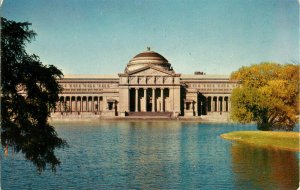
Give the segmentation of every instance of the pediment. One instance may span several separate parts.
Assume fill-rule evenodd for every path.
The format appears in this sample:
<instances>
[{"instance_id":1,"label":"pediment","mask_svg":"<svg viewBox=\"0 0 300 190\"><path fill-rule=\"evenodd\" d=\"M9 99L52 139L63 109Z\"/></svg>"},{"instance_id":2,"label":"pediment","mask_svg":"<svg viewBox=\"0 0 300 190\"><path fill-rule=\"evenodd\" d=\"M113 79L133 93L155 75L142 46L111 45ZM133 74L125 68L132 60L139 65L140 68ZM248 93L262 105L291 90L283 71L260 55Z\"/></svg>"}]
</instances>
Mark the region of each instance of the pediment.
<instances>
[{"instance_id":1,"label":"pediment","mask_svg":"<svg viewBox=\"0 0 300 190\"><path fill-rule=\"evenodd\" d=\"M148 75L153 76L157 75L161 76L165 76L169 75L160 71L154 70L156 69L149 68L147 69L145 69L145 70L130 74L132 75L130 76L150 76Z\"/></svg>"},{"instance_id":2,"label":"pediment","mask_svg":"<svg viewBox=\"0 0 300 190\"><path fill-rule=\"evenodd\" d=\"M127 74L130 76L172 76L173 74L173 73L168 71L164 71L164 70L149 66L147 66L130 72Z\"/></svg>"}]
</instances>

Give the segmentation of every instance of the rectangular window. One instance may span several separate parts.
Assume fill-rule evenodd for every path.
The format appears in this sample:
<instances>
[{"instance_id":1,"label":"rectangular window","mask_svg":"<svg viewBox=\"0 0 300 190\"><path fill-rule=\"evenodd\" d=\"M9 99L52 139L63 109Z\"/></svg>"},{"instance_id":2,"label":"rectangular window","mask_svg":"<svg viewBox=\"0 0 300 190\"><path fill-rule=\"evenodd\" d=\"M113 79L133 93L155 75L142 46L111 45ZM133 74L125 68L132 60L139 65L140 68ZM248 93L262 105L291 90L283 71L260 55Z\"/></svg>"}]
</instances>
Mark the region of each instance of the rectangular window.
<instances>
[{"instance_id":1,"label":"rectangular window","mask_svg":"<svg viewBox=\"0 0 300 190\"><path fill-rule=\"evenodd\" d=\"M108 110L113 110L113 102L108 102Z\"/></svg>"}]
</instances>

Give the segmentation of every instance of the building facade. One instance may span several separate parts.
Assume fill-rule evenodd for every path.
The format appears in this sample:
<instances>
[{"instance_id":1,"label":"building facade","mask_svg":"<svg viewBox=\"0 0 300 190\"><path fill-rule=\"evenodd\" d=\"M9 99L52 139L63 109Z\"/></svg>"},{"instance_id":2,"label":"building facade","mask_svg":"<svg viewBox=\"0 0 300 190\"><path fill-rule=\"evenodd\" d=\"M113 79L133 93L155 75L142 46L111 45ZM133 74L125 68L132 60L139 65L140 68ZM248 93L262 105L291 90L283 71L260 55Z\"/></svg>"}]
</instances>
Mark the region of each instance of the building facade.
<instances>
[{"instance_id":1,"label":"building facade","mask_svg":"<svg viewBox=\"0 0 300 190\"><path fill-rule=\"evenodd\" d=\"M175 72L168 60L158 53L151 51L149 47L148 50L138 54L129 61L123 73L112 75L100 75L76 76L68 75L58 81L64 89L59 96L56 110L53 112L52 116L60 117L66 115L77 117L91 116L96 117L121 117L148 116L187 117L227 117L231 107L230 100L232 89L236 87L237 83L229 80L229 76L211 75L207 75L201 72L196 72L192 75L181 74Z\"/></svg>"}]
</instances>

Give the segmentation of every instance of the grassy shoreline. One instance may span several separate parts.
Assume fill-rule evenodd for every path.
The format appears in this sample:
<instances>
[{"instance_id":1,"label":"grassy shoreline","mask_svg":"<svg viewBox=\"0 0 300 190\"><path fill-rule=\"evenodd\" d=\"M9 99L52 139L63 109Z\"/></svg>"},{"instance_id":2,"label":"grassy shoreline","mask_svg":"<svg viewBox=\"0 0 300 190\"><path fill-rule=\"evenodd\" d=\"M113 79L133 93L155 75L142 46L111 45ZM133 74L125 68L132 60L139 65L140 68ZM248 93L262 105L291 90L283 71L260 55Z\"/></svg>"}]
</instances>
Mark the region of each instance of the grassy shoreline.
<instances>
[{"instance_id":1,"label":"grassy shoreline","mask_svg":"<svg viewBox=\"0 0 300 190\"><path fill-rule=\"evenodd\" d=\"M273 148L281 149L285 150L296 151L300 152L299 141L300 133L298 132L285 132L263 131L234 131L236 132L232 132L220 135L224 139L236 141L253 145L257 146Z\"/></svg>"}]
</instances>

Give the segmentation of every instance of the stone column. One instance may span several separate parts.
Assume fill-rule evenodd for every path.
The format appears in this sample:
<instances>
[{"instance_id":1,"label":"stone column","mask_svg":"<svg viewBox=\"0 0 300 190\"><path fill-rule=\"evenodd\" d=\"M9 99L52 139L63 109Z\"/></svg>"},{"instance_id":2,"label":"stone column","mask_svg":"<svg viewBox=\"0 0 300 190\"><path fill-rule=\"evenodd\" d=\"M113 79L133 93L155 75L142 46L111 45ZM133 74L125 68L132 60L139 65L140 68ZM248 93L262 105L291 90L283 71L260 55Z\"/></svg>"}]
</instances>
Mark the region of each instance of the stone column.
<instances>
[{"instance_id":1,"label":"stone column","mask_svg":"<svg viewBox=\"0 0 300 190\"><path fill-rule=\"evenodd\" d=\"M90 109L91 107L91 112L93 112L93 95L91 98L91 102Z\"/></svg>"},{"instance_id":2,"label":"stone column","mask_svg":"<svg viewBox=\"0 0 300 190\"><path fill-rule=\"evenodd\" d=\"M60 97L60 111L63 112L63 97Z\"/></svg>"},{"instance_id":3,"label":"stone column","mask_svg":"<svg viewBox=\"0 0 300 190\"><path fill-rule=\"evenodd\" d=\"M83 112L83 96L81 96L80 103L80 112Z\"/></svg>"},{"instance_id":4,"label":"stone column","mask_svg":"<svg viewBox=\"0 0 300 190\"><path fill-rule=\"evenodd\" d=\"M135 112L138 112L138 88L136 88L135 91Z\"/></svg>"},{"instance_id":5,"label":"stone column","mask_svg":"<svg viewBox=\"0 0 300 190\"><path fill-rule=\"evenodd\" d=\"M222 101L222 96L220 96L219 99L219 112L221 112L222 103L223 99Z\"/></svg>"},{"instance_id":6,"label":"stone column","mask_svg":"<svg viewBox=\"0 0 300 190\"><path fill-rule=\"evenodd\" d=\"M99 113L102 109L103 111L103 104L101 104L101 96L99 96ZM103 99L102 97L102 101L103 103Z\"/></svg>"},{"instance_id":7,"label":"stone column","mask_svg":"<svg viewBox=\"0 0 300 190\"><path fill-rule=\"evenodd\" d=\"M222 101L221 97L222 98L221 96L218 97L219 105L219 110L217 111L221 112Z\"/></svg>"},{"instance_id":8,"label":"stone column","mask_svg":"<svg viewBox=\"0 0 300 190\"><path fill-rule=\"evenodd\" d=\"M216 110L218 113L219 109L219 96L217 96L217 101L216 99L217 103L216 101L217 104L217 109Z\"/></svg>"},{"instance_id":9,"label":"stone column","mask_svg":"<svg viewBox=\"0 0 300 190\"><path fill-rule=\"evenodd\" d=\"M91 109L92 107L91 111L94 112L95 108L94 96L92 96Z\"/></svg>"},{"instance_id":10,"label":"stone column","mask_svg":"<svg viewBox=\"0 0 300 190\"><path fill-rule=\"evenodd\" d=\"M144 111L147 112L147 90L148 89L144 88L144 104L145 108L144 106Z\"/></svg>"},{"instance_id":11,"label":"stone column","mask_svg":"<svg viewBox=\"0 0 300 190\"><path fill-rule=\"evenodd\" d=\"M62 111L65 111L65 97L63 95L62 106Z\"/></svg>"},{"instance_id":12,"label":"stone column","mask_svg":"<svg viewBox=\"0 0 300 190\"><path fill-rule=\"evenodd\" d=\"M94 96L92 96L91 107L91 111L94 112Z\"/></svg>"},{"instance_id":13,"label":"stone column","mask_svg":"<svg viewBox=\"0 0 300 190\"><path fill-rule=\"evenodd\" d=\"M97 112L98 111L97 107L98 109L98 97L96 96L94 96L94 112ZM96 98L97 98L97 99L96 100Z\"/></svg>"},{"instance_id":14,"label":"stone column","mask_svg":"<svg viewBox=\"0 0 300 190\"><path fill-rule=\"evenodd\" d=\"M221 101L221 97L219 95L218 100L218 105L219 103L218 108L218 112L222 111L221 110L221 106L222 102Z\"/></svg>"},{"instance_id":15,"label":"stone column","mask_svg":"<svg viewBox=\"0 0 300 190\"><path fill-rule=\"evenodd\" d=\"M163 90L165 89L161 88L161 112L165 111L164 110L164 97Z\"/></svg>"},{"instance_id":16,"label":"stone column","mask_svg":"<svg viewBox=\"0 0 300 190\"><path fill-rule=\"evenodd\" d=\"M226 112L226 105L225 96L221 97L223 98L223 102L221 103L223 103L222 108L223 106L222 111L222 112Z\"/></svg>"},{"instance_id":17,"label":"stone column","mask_svg":"<svg viewBox=\"0 0 300 190\"><path fill-rule=\"evenodd\" d=\"M89 96L87 96L86 99L86 111L89 112L89 104L88 106L89 102Z\"/></svg>"},{"instance_id":18,"label":"stone column","mask_svg":"<svg viewBox=\"0 0 300 190\"><path fill-rule=\"evenodd\" d=\"M152 91L152 112L155 112L155 97L156 99L155 94L155 88L153 88Z\"/></svg>"},{"instance_id":19,"label":"stone column","mask_svg":"<svg viewBox=\"0 0 300 190\"><path fill-rule=\"evenodd\" d=\"M72 112L72 96L69 96L69 111Z\"/></svg>"},{"instance_id":20,"label":"stone column","mask_svg":"<svg viewBox=\"0 0 300 190\"><path fill-rule=\"evenodd\" d=\"M96 100L96 96L94 96L93 99L93 105L94 113L96 111L96 107L97 103Z\"/></svg>"},{"instance_id":21,"label":"stone column","mask_svg":"<svg viewBox=\"0 0 300 190\"><path fill-rule=\"evenodd\" d=\"M69 101L67 101L67 97L68 97L67 95L65 100L66 106L66 112L70 111L69 110L70 104L69 106Z\"/></svg>"},{"instance_id":22,"label":"stone column","mask_svg":"<svg viewBox=\"0 0 300 190\"><path fill-rule=\"evenodd\" d=\"M215 97L211 96L211 103L210 101L211 105L211 112L214 112L215 111L214 98Z\"/></svg>"},{"instance_id":23,"label":"stone column","mask_svg":"<svg viewBox=\"0 0 300 190\"><path fill-rule=\"evenodd\" d=\"M100 97L98 95L97 99L98 97L97 102L97 112L101 111L100 110Z\"/></svg>"},{"instance_id":24,"label":"stone column","mask_svg":"<svg viewBox=\"0 0 300 190\"><path fill-rule=\"evenodd\" d=\"M77 95L75 98L75 112L77 112Z\"/></svg>"}]
</instances>

